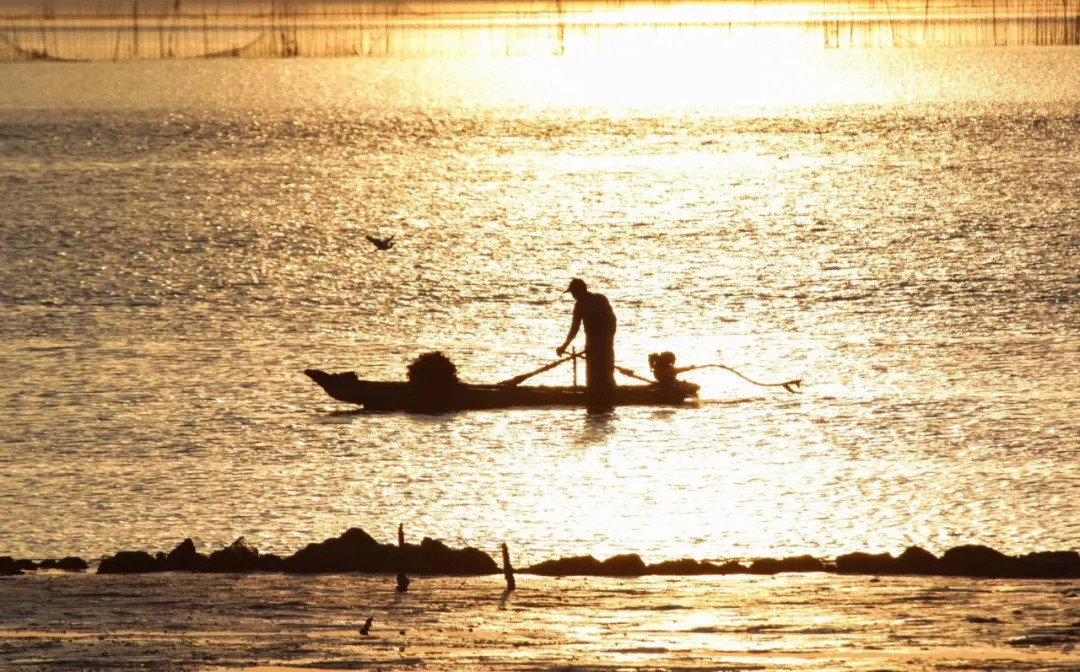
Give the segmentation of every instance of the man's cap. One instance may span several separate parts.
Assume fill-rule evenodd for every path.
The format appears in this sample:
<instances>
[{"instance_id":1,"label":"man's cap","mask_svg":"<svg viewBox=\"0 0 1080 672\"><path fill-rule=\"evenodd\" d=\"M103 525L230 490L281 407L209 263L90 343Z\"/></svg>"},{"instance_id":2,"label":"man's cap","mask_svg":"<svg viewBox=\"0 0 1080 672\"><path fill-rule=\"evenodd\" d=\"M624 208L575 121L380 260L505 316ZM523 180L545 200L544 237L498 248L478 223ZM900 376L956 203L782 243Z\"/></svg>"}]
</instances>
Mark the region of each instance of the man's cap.
<instances>
[{"instance_id":1,"label":"man's cap","mask_svg":"<svg viewBox=\"0 0 1080 672\"><path fill-rule=\"evenodd\" d=\"M582 279L578 278L573 278L568 287L564 292L573 292L577 288L583 290L587 290L586 283Z\"/></svg>"}]
</instances>

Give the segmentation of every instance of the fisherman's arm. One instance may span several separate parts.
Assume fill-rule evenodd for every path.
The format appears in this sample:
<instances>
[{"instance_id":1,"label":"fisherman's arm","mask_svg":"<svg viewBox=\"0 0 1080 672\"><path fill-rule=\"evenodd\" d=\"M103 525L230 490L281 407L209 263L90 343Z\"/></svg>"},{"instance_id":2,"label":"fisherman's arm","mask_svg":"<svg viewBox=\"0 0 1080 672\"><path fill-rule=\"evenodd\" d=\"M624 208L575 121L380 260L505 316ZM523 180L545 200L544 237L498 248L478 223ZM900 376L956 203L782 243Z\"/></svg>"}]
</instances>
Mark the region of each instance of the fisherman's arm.
<instances>
[{"instance_id":1,"label":"fisherman's arm","mask_svg":"<svg viewBox=\"0 0 1080 672\"><path fill-rule=\"evenodd\" d=\"M567 348L576 336L579 330L582 319L579 306L575 306L572 323L568 334L563 344L556 349L557 355L562 356Z\"/></svg>"}]
</instances>

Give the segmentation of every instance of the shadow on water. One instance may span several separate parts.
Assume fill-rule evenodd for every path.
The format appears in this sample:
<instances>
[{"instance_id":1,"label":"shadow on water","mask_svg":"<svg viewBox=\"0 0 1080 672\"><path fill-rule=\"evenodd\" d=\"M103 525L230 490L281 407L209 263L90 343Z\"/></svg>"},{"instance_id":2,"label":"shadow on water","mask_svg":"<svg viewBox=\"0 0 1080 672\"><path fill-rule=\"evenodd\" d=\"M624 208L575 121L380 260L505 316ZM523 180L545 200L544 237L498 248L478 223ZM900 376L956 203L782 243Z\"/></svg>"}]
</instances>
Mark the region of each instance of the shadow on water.
<instances>
[{"instance_id":1,"label":"shadow on water","mask_svg":"<svg viewBox=\"0 0 1080 672\"><path fill-rule=\"evenodd\" d=\"M386 410L371 410L360 407L345 409L335 409L320 411L316 421L322 424L348 424L358 418L402 415L423 420L441 419L454 416L467 411L453 411L442 413L420 413ZM770 401L770 396L754 396L729 399L710 398L698 399L678 407L666 407L653 410L649 416L654 419L674 419L692 409L708 407L733 407ZM615 432L617 419L617 409L597 412L583 412L582 417L584 422L580 442L592 443ZM582 413L581 409L561 409L557 407L550 407L575 414Z\"/></svg>"},{"instance_id":2,"label":"shadow on water","mask_svg":"<svg viewBox=\"0 0 1080 672\"><path fill-rule=\"evenodd\" d=\"M581 429L574 438L574 445L581 447L595 446L604 444L615 434L617 427L617 415L615 411L594 413L590 412L584 414Z\"/></svg>"},{"instance_id":3,"label":"shadow on water","mask_svg":"<svg viewBox=\"0 0 1080 672\"><path fill-rule=\"evenodd\" d=\"M392 412L384 411L373 411L360 408L354 409L337 409L324 412L319 414L317 421L322 424L347 424L352 422L358 417L378 415L390 415Z\"/></svg>"},{"instance_id":4,"label":"shadow on water","mask_svg":"<svg viewBox=\"0 0 1080 672\"><path fill-rule=\"evenodd\" d=\"M744 397L732 399L710 399L706 398L696 400L695 404L700 407L711 406L739 406L751 403L760 403L769 400L769 397L761 396L755 396L753 397Z\"/></svg>"},{"instance_id":5,"label":"shadow on water","mask_svg":"<svg viewBox=\"0 0 1080 672\"><path fill-rule=\"evenodd\" d=\"M337 409L320 413L317 420L321 424L348 424L361 417L378 417L403 416L423 424L451 420L459 415L464 411L424 412L393 410L367 409L361 407L353 409Z\"/></svg>"}]
</instances>

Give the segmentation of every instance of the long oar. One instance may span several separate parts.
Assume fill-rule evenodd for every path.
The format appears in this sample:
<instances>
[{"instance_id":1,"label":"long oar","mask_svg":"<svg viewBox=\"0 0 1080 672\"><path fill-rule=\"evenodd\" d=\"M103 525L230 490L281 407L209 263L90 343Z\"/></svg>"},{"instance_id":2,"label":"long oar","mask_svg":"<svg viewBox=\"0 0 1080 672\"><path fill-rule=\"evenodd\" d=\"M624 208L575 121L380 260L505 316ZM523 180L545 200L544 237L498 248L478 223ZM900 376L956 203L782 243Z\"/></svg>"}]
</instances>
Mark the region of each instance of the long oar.
<instances>
[{"instance_id":1,"label":"long oar","mask_svg":"<svg viewBox=\"0 0 1080 672\"><path fill-rule=\"evenodd\" d=\"M510 379L497 383L498 386L516 386L529 378L549 370L565 362L584 356L584 352L579 353L575 353L555 361L528 373L518 375Z\"/></svg>"},{"instance_id":2,"label":"long oar","mask_svg":"<svg viewBox=\"0 0 1080 672\"><path fill-rule=\"evenodd\" d=\"M682 371L687 371L706 368L721 368L729 371L752 384L764 387L782 387L790 393L801 393L801 390L793 389L800 387L802 383L802 379L794 379L781 382L771 383L763 383L752 379L731 367L717 363L712 364L696 365L683 368Z\"/></svg>"},{"instance_id":3,"label":"long oar","mask_svg":"<svg viewBox=\"0 0 1080 672\"><path fill-rule=\"evenodd\" d=\"M657 381L646 378L636 374L633 370L624 367L616 366L615 365L615 369L622 374L635 379L650 383L656 383Z\"/></svg>"},{"instance_id":4,"label":"long oar","mask_svg":"<svg viewBox=\"0 0 1080 672\"><path fill-rule=\"evenodd\" d=\"M735 369L726 365L716 363L716 364L695 365L676 369L678 373L707 368L721 368L731 372L750 383L764 387L782 387L790 393L801 393L801 390L795 389L802 385L802 379L794 379L786 381L774 383L765 383L753 380ZM647 382L653 383L654 381L638 375L632 370L622 367L615 366L615 369L621 373L630 377Z\"/></svg>"}]
</instances>

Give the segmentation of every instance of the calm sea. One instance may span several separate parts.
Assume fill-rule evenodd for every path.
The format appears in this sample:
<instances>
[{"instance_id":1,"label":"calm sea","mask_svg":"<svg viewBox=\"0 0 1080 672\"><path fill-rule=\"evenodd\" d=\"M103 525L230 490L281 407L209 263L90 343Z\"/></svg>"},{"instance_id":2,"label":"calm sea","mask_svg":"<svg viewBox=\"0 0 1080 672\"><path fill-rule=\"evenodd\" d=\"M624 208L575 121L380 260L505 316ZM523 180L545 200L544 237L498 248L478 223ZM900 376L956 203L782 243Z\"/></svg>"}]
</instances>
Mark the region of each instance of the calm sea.
<instances>
[{"instance_id":1,"label":"calm sea","mask_svg":"<svg viewBox=\"0 0 1080 672\"><path fill-rule=\"evenodd\" d=\"M1080 548L1080 219L1080 50L1061 46L860 50L721 50L702 60L631 57L251 59L0 64L0 555L91 557L124 549L168 550L189 535L206 552L242 536L265 552L289 553L358 525L388 543L401 522L410 541L429 536L490 551L507 541L519 565L568 554L635 552L650 562L671 558L717 559L948 547L979 542L1009 553ZM755 386L719 368L684 375L702 385L702 402L691 408L624 408L599 418L563 408L433 415L347 414L302 374L303 369L352 370L374 379L404 379L407 363L426 350L443 350L470 382L494 382L550 363L570 324L571 300L559 294L576 275L609 297L618 315L617 364L645 374L648 353L672 349L680 365L724 363L762 382L803 378L803 394ZM397 235L393 250L377 252L363 235ZM533 380L568 384L573 373L560 367Z\"/></svg>"}]
</instances>

